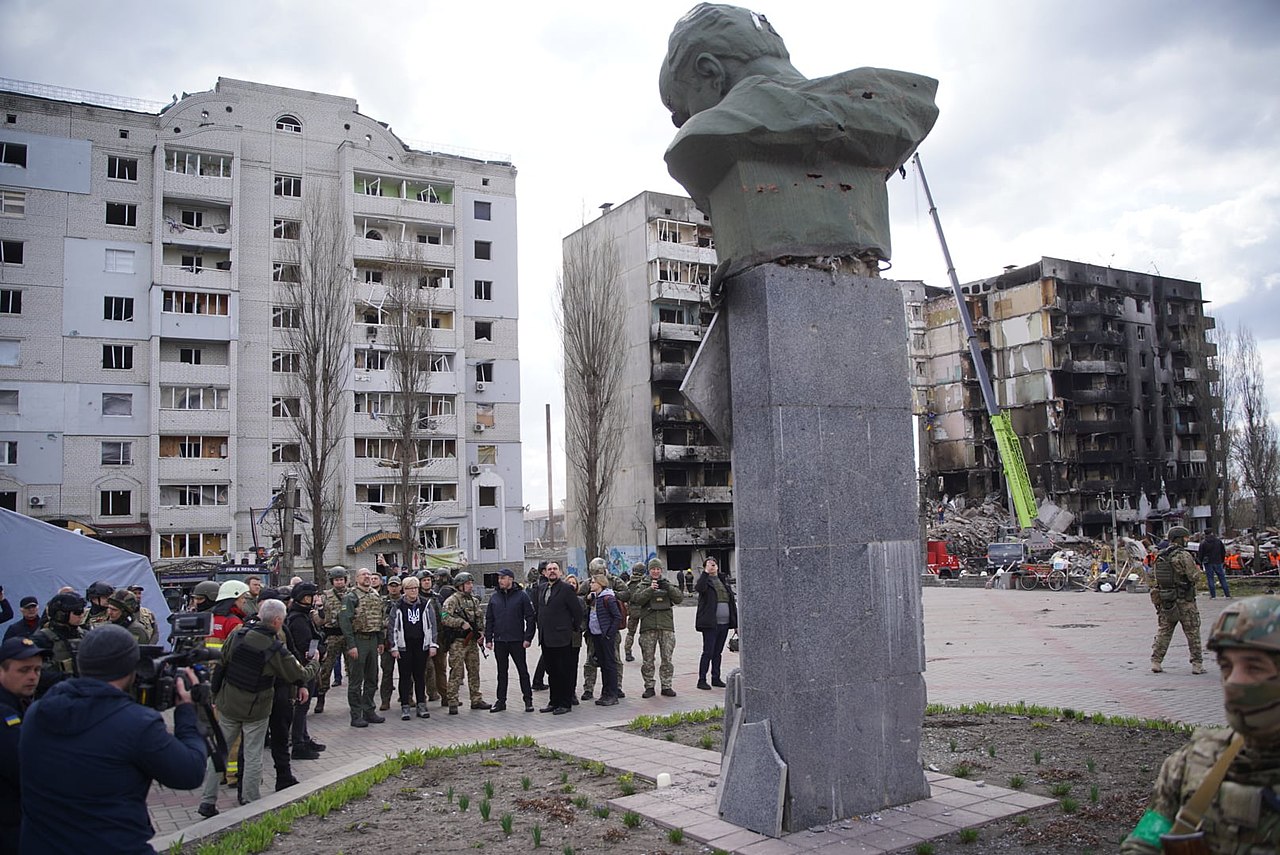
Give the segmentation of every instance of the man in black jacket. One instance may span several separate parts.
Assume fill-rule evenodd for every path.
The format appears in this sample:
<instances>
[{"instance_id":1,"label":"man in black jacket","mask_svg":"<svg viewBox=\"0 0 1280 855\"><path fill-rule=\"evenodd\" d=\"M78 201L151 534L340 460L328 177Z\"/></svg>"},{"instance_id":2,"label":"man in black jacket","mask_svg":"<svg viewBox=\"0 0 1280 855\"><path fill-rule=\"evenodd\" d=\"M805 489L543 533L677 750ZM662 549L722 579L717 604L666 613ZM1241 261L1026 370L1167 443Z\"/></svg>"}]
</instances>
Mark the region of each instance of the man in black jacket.
<instances>
[{"instance_id":1,"label":"man in black jacket","mask_svg":"<svg viewBox=\"0 0 1280 855\"><path fill-rule=\"evenodd\" d=\"M538 590L537 625L544 658L546 662L550 696L548 705L539 710L559 715L566 714L571 710L575 676L575 661L572 647L574 634L582 631L583 612L581 602L575 592L561 580L561 571L557 562L551 561L544 570L546 585Z\"/></svg>"},{"instance_id":2,"label":"man in black jacket","mask_svg":"<svg viewBox=\"0 0 1280 855\"><path fill-rule=\"evenodd\" d=\"M498 571L498 589L489 600L485 620L485 642L488 648L495 651L497 663L497 701L489 711L495 713L505 711L509 671L508 658L515 663L526 712L534 711L532 693L525 652L530 646L535 633L535 619L532 601L527 593L516 585L513 571L504 567Z\"/></svg>"},{"instance_id":3,"label":"man in black jacket","mask_svg":"<svg viewBox=\"0 0 1280 855\"><path fill-rule=\"evenodd\" d=\"M41 674L43 649L28 638L7 639L0 647L0 855L17 855L21 819L20 786L19 739L22 717L31 701Z\"/></svg>"},{"instance_id":4,"label":"man in black jacket","mask_svg":"<svg viewBox=\"0 0 1280 855\"><path fill-rule=\"evenodd\" d=\"M1231 598L1224 567L1226 553L1225 546L1220 538L1211 531L1206 533L1199 545L1198 557L1204 569L1211 599L1216 598L1215 585L1215 579L1220 582L1225 598Z\"/></svg>"},{"instance_id":5,"label":"man in black jacket","mask_svg":"<svg viewBox=\"0 0 1280 855\"><path fill-rule=\"evenodd\" d=\"M314 583L302 582L293 587L284 627L289 650L299 662L306 662L313 648L318 652L323 638L315 623L315 598L319 590ZM311 738L307 728L307 714L311 705L311 697L307 701L294 704L292 711L291 740L292 760L311 760L318 759L325 746ZM312 680L307 687L310 696L315 695L317 681Z\"/></svg>"}]
</instances>

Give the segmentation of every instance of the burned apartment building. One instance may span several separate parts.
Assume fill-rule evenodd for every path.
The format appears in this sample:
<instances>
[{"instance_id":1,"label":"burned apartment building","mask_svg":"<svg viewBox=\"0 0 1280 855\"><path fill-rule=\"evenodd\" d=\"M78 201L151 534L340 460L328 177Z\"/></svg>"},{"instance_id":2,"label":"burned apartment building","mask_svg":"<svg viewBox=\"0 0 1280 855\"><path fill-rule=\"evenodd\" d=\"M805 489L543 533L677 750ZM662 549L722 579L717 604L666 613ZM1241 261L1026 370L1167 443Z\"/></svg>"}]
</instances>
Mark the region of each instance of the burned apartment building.
<instances>
[{"instance_id":1,"label":"burned apartment building","mask_svg":"<svg viewBox=\"0 0 1280 855\"><path fill-rule=\"evenodd\" d=\"M605 536L612 571L626 572L631 563L658 556L669 569L698 568L705 557L715 557L723 568L732 570L734 541L730 455L689 407L678 390L712 317L709 283L717 262L709 219L686 197L644 191L621 205L604 207L602 215L578 230L594 239L614 241L621 261L619 284L625 302L625 340L619 344L628 352L623 378L628 409L623 447L606 521ZM569 567L582 571L590 557L584 555L573 502L571 478L568 506Z\"/></svg>"},{"instance_id":2,"label":"burned apartment building","mask_svg":"<svg viewBox=\"0 0 1280 855\"><path fill-rule=\"evenodd\" d=\"M1110 528L1113 504L1121 532L1160 531L1177 522L1196 530L1211 525L1221 464L1221 404L1215 346L1208 335L1215 321L1204 314L1200 283L1045 257L1038 262L962 286L976 325L999 404L1011 413L1038 502L1048 501L1073 515L1071 530L1095 536ZM921 465L927 498L963 497L969 502L1005 492L1002 469L953 295L946 293L924 299L924 341L913 331L912 368L925 435Z\"/></svg>"}]
</instances>

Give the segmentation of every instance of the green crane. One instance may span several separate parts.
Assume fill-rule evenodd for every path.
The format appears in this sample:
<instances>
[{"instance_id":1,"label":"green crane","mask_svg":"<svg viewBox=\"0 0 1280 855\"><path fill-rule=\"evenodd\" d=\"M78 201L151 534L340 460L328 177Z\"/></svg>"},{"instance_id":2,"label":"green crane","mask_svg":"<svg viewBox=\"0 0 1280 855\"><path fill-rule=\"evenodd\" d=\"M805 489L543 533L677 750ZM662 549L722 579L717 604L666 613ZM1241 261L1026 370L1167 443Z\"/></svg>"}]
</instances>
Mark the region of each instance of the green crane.
<instances>
[{"instance_id":1,"label":"green crane","mask_svg":"<svg viewBox=\"0 0 1280 855\"><path fill-rule=\"evenodd\" d=\"M1001 409L996 399L965 297L962 292L934 202L917 152L913 158L929 207L929 213L934 222L947 268L947 272L967 338L969 351L980 386L985 406L995 438L1015 516L1021 529L1031 527L1037 514L1037 508L1020 442L1013 428L1009 414Z\"/></svg>"}]
</instances>

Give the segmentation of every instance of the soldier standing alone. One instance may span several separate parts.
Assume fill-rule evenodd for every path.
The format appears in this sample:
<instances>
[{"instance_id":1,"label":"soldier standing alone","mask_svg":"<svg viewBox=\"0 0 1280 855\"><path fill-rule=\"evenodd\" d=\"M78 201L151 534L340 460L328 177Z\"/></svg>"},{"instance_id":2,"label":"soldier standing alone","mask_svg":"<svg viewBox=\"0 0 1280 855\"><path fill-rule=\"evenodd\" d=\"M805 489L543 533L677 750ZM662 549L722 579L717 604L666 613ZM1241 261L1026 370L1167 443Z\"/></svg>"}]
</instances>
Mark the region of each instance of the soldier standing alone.
<instances>
[{"instance_id":1,"label":"soldier standing alone","mask_svg":"<svg viewBox=\"0 0 1280 855\"><path fill-rule=\"evenodd\" d=\"M1193 674L1205 674L1201 644L1201 621L1195 599L1198 568L1185 546L1190 533L1184 526L1174 526L1168 533L1170 545L1157 556L1153 569L1156 585L1153 591L1153 600L1158 599L1158 631L1152 644L1151 671L1157 673L1163 672L1162 661L1167 651L1175 628L1181 623L1187 641Z\"/></svg>"}]
</instances>

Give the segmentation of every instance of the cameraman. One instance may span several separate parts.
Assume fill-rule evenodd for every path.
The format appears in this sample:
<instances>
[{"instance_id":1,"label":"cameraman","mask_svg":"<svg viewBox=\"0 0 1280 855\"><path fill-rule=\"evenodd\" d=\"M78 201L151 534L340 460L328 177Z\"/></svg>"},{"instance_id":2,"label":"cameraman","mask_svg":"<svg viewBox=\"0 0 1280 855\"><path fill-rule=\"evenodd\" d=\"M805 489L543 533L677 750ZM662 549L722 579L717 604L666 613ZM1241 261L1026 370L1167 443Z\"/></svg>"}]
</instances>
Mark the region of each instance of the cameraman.
<instances>
[{"instance_id":1,"label":"cameraman","mask_svg":"<svg viewBox=\"0 0 1280 855\"><path fill-rule=\"evenodd\" d=\"M23 721L20 746L23 822L20 852L34 854L82 851L89 840L96 851L119 853L153 853L148 841L154 834L147 811L147 796L153 780L173 789L189 790L198 786L203 776L206 757L205 743L197 730L196 713L184 681L177 681L173 736L168 733L159 712L136 703L127 692L133 683L140 654L136 639L125 629L107 623L86 636L77 653L79 676L59 683L29 709ZM196 677L188 668L183 674L194 685Z\"/></svg>"}]
</instances>

